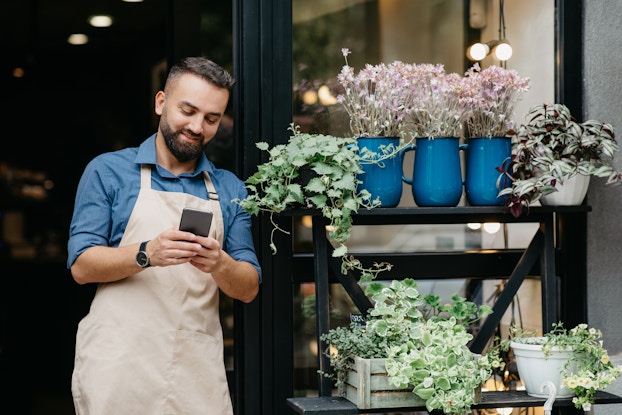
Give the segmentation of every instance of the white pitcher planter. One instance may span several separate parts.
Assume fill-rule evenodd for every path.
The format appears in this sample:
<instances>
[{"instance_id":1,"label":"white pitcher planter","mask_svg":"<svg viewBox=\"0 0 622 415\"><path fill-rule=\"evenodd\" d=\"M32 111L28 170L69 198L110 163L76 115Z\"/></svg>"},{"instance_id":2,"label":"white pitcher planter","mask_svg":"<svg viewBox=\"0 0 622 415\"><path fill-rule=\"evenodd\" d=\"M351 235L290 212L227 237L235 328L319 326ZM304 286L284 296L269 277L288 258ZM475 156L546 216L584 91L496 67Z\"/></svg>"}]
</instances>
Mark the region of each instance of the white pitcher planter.
<instances>
[{"instance_id":1,"label":"white pitcher planter","mask_svg":"<svg viewBox=\"0 0 622 415\"><path fill-rule=\"evenodd\" d=\"M559 183L556 184L557 191L544 195L540 198L541 204L545 206L573 206L580 205L583 201L587 193L591 176L579 174L576 174L566 179L563 184Z\"/></svg>"},{"instance_id":2,"label":"white pitcher planter","mask_svg":"<svg viewBox=\"0 0 622 415\"><path fill-rule=\"evenodd\" d=\"M568 347L566 348L554 347L551 356L545 356L541 344L544 340L544 337L534 337L530 338L519 339L509 342L515 354L519 374L525 386L528 395L543 398L549 398L549 393L545 390L543 391L542 386L548 381L552 382L555 386L557 390L557 398L566 398L574 396L574 392L562 387L562 377L561 373L565 365L569 364L568 368L572 371L576 371L576 362L572 361L573 355L572 348Z\"/></svg>"}]
</instances>

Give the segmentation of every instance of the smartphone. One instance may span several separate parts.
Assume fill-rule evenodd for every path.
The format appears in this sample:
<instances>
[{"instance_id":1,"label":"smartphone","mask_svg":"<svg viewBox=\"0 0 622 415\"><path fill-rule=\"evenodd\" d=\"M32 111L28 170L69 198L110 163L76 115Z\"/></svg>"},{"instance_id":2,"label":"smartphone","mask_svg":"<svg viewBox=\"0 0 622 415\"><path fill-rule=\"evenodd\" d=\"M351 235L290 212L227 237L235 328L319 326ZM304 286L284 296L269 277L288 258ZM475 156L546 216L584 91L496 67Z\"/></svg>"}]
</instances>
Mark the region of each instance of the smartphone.
<instances>
[{"instance_id":1,"label":"smartphone","mask_svg":"<svg viewBox=\"0 0 622 415\"><path fill-rule=\"evenodd\" d=\"M193 233L197 235L207 237L209 233L213 216L213 212L209 211L200 210L189 208L184 208L182 212L179 229L185 231Z\"/></svg>"}]
</instances>

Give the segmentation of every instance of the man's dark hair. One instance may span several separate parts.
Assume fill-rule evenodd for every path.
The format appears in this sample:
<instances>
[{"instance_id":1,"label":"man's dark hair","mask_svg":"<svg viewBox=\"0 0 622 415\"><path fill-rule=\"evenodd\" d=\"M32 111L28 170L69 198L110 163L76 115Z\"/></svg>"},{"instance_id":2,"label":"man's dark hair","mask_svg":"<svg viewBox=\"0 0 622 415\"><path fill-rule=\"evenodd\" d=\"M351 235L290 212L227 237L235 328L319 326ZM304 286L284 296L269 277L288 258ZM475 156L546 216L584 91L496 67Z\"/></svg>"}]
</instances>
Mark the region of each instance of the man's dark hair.
<instances>
[{"instance_id":1,"label":"man's dark hair","mask_svg":"<svg viewBox=\"0 0 622 415\"><path fill-rule=\"evenodd\" d=\"M200 77L210 83L218 87L225 88L231 91L235 83L235 81L231 74L219 65L208 59L203 57L186 57L173 66L169 72L166 82L165 88L177 79L184 74L193 74Z\"/></svg>"}]
</instances>

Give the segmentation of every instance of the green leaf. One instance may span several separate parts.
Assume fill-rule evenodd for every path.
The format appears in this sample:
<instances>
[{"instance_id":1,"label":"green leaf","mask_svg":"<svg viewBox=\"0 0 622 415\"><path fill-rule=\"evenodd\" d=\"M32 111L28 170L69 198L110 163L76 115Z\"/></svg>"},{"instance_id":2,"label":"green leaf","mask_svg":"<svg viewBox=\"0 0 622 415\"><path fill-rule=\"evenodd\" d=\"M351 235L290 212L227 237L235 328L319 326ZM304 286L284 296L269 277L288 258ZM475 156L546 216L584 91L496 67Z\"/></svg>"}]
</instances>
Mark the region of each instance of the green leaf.
<instances>
[{"instance_id":1,"label":"green leaf","mask_svg":"<svg viewBox=\"0 0 622 415\"><path fill-rule=\"evenodd\" d=\"M376 282L372 282L365 287L365 294L368 296L372 296L377 293L378 293L385 287L385 283L374 281Z\"/></svg>"},{"instance_id":2,"label":"green leaf","mask_svg":"<svg viewBox=\"0 0 622 415\"><path fill-rule=\"evenodd\" d=\"M343 191L333 188L329 188L326 190L326 194L328 198L332 199L337 201L342 198L343 194Z\"/></svg>"},{"instance_id":3,"label":"green leaf","mask_svg":"<svg viewBox=\"0 0 622 415\"><path fill-rule=\"evenodd\" d=\"M326 195L321 194L317 194L309 198L309 199L316 207L321 209L326 206L327 199Z\"/></svg>"},{"instance_id":4,"label":"green leaf","mask_svg":"<svg viewBox=\"0 0 622 415\"><path fill-rule=\"evenodd\" d=\"M269 144L266 142L258 142L255 144L257 148L263 151L267 151L269 147Z\"/></svg>"},{"instance_id":5,"label":"green leaf","mask_svg":"<svg viewBox=\"0 0 622 415\"><path fill-rule=\"evenodd\" d=\"M348 251L347 248L347 246L342 244L333 250L333 252L332 256L335 257L342 257L346 255Z\"/></svg>"},{"instance_id":6,"label":"green leaf","mask_svg":"<svg viewBox=\"0 0 622 415\"><path fill-rule=\"evenodd\" d=\"M324 183L321 178L317 177L313 177L305 187L305 190L315 193L323 193L326 191L326 187Z\"/></svg>"},{"instance_id":7,"label":"green leaf","mask_svg":"<svg viewBox=\"0 0 622 415\"><path fill-rule=\"evenodd\" d=\"M341 209L337 208L334 208L330 210L330 217L335 218L339 218L343 216L343 212Z\"/></svg>"},{"instance_id":8,"label":"green leaf","mask_svg":"<svg viewBox=\"0 0 622 415\"><path fill-rule=\"evenodd\" d=\"M484 304L479 306L479 317L481 318L491 314L494 312L492 307Z\"/></svg>"},{"instance_id":9,"label":"green leaf","mask_svg":"<svg viewBox=\"0 0 622 415\"><path fill-rule=\"evenodd\" d=\"M432 344L433 340L431 335L429 331L426 331L423 335L421 339L423 345L425 346L429 346Z\"/></svg>"},{"instance_id":10,"label":"green leaf","mask_svg":"<svg viewBox=\"0 0 622 415\"><path fill-rule=\"evenodd\" d=\"M435 385L441 389L444 390L450 390L451 388L451 382L445 377L439 377L441 378L437 378L436 381Z\"/></svg>"},{"instance_id":11,"label":"green leaf","mask_svg":"<svg viewBox=\"0 0 622 415\"><path fill-rule=\"evenodd\" d=\"M355 181L355 177L352 175L344 175L341 179L334 182L333 181L333 185L335 188L347 190L356 190L357 186L356 182Z\"/></svg>"},{"instance_id":12,"label":"green leaf","mask_svg":"<svg viewBox=\"0 0 622 415\"><path fill-rule=\"evenodd\" d=\"M438 295L433 294L429 294L424 297L425 303L431 307L436 308L440 306L441 297Z\"/></svg>"},{"instance_id":13,"label":"green leaf","mask_svg":"<svg viewBox=\"0 0 622 415\"><path fill-rule=\"evenodd\" d=\"M314 163L313 169L317 174L321 176L324 175L329 175L333 173L333 169L330 165L326 163L319 162L315 164Z\"/></svg>"},{"instance_id":14,"label":"green leaf","mask_svg":"<svg viewBox=\"0 0 622 415\"><path fill-rule=\"evenodd\" d=\"M416 388L413 392L421 398L426 401L432 397L435 393L435 390L432 388L425 388L421 387L423 388Z\"/></svg>"},{"instance_id":15,"label":"green leaf","mask_svg":"<svg viewBox=\"0 0 622 415\"><path fill-rule=\"evenodd\" d=\"M452 367L456 365L457 363L457 358L455 354L454 353L450 353L447 355L446 362L447 367Z\"/></svg>"}]
</instances>

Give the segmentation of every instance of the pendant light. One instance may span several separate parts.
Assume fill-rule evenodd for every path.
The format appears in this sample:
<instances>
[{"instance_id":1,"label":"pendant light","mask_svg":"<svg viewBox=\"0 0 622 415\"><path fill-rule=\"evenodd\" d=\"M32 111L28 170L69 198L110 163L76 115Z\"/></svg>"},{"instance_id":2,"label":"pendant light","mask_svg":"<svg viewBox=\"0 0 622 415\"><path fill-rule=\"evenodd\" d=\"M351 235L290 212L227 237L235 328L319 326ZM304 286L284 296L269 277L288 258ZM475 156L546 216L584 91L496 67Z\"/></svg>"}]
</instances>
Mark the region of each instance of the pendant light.
<instances>
[{"instance_id":1,"label":"pendant light","mask_svg":"<svg viewBox=\"0 0 622 415\"><path fill-rule=\"evenodd\" d=\"M506 38L506 30L504 14L504 0L499 0L500 5L499 10L499 40L495 40L484 43L479 42L472 45L467 49L467 57L473 61L481 61L487 56L492 53L495 58L503 63L511 58L513 51L509 42Z\"/></svg>"}]
</instances>

